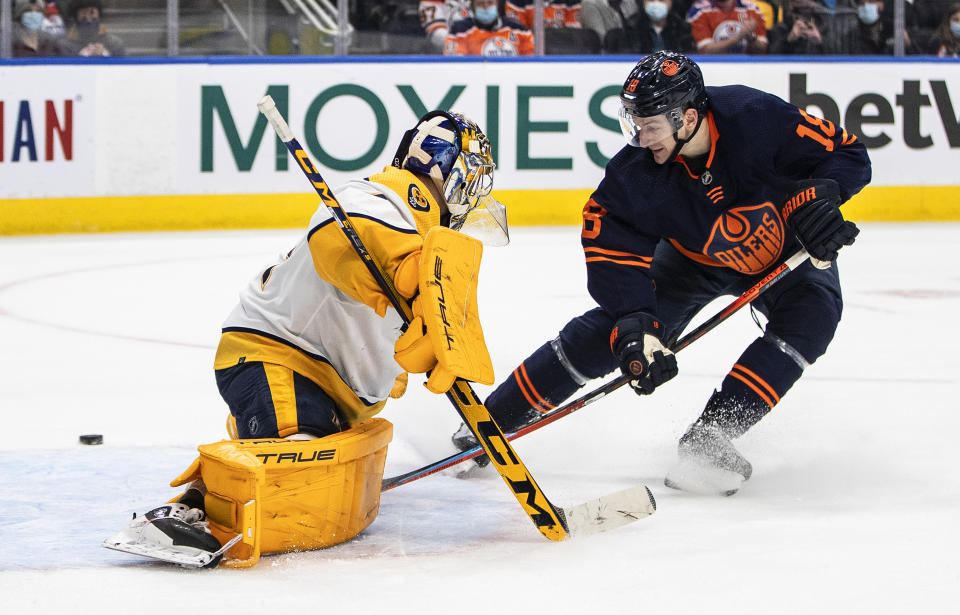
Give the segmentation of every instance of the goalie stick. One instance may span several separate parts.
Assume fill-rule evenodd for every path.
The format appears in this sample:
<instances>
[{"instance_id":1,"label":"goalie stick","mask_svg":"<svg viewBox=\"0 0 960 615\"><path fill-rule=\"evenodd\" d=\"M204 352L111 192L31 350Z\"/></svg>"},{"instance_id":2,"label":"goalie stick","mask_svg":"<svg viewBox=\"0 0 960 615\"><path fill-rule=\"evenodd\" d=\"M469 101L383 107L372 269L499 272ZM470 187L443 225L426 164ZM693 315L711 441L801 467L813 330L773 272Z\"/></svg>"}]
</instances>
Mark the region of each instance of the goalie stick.
<instances>
[{"instance_id":1,"label":"goalie stick","mask_svg":"<svg viewBox=\"0 0 960 615\"><path fill-rule=\"evenodd\" d=\"M549 540L560 541L572 535L583 535L619 526L650 515L655 511L655 503L649 489L640 485L567 509L555 506L549 501L467 380L458 377L446 395L475 436L505 482L539 531ZM258 103L258 107L295 159L339 227L406 325L413 319L410 307L397 291L391 279L369 253L341 205L302 147L277 109L271 96L266 95Z\"/></svg>"},{"instance_id":2,"label":"goalie stick","mask_svg":"<svg viewBox=\"0 0 960 615\"><path fill-rule=\"evenodd\" d=\"M682 350L726 320L733 314L750 303L790 272L799 267L808 257L817 268L829 268L829 263L811 258L805 249L801 249L783 262L749 289L709 319L671 345L672 352L676 353ZM540 417L516 431L506 435L506 439L511 441L548 425L596 401L623 386L630 380L630 376L622 375L607 382L596 389ZM406 473L384 479L382 483L381 492L383 492L444 470L476 457L484 452L481 447L476 446Z\"/></svg>"}]
</instances>

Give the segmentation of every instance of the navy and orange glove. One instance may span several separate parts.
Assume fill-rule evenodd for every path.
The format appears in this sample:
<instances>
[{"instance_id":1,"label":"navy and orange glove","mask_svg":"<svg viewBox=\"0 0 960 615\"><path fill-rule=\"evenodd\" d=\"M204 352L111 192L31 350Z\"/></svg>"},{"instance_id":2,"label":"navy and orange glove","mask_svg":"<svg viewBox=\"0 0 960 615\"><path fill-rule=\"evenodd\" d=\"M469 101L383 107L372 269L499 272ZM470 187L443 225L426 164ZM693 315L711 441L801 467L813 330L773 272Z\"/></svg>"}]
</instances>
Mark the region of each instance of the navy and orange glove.
<instances>
[{"instance_id":1,"label":"navy and orange glove","mask_svg":"<svg viewBox=\"0 0 960 615\"><path fill-rule=\"evenodd\" d=\"M853 244L860 230L853 222L844 220L840 210L841 196L839 186L833 179L822 178L800 181L793 192L789 195L781 211L786 224L795 234L808 253L816 260L825 261L832 261L836 259L841 248Z\"/></svg>"},{"instance_id":2,"label":"navy and orange glove","mask_svg":"<svg viewBox=\"0 0 960 615\"><path fill-rule=\"evenodd\" d=\"M654 389L677 375L678 369L676 358L673 352L662 344L663 327L660 322L650 314L643 312L635 312L619 318L611 332L610 346L613 353L619 362L622 373L631 378L630 385L638 395L647 395L653 393Z\"/></svg>"}]
</instances>

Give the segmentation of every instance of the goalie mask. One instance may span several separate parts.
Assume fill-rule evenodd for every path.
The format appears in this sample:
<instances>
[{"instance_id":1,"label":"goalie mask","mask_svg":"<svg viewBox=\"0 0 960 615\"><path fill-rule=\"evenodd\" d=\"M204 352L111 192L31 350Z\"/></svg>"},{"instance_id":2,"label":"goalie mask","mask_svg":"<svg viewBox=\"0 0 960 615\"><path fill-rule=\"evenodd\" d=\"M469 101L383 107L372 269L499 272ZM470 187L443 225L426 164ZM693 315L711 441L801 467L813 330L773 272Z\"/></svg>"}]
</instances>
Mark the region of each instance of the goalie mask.
<instances>
[{"instance_id":1,"label":"goalie mask","mask_svg":"<svg viewBox=\"0 0 960 615\"><path fill-rule=\"evenodd\" d=\"M494 167L489 140L475 123L461 114L438 111L430 111L420 119L414 128L406 132L393 160L393 166L431 177L445 200L451 216L451 228L457 229L471 211L478 207L481 198L489 196L492 189Z\"/></svg>"}]
</instances>

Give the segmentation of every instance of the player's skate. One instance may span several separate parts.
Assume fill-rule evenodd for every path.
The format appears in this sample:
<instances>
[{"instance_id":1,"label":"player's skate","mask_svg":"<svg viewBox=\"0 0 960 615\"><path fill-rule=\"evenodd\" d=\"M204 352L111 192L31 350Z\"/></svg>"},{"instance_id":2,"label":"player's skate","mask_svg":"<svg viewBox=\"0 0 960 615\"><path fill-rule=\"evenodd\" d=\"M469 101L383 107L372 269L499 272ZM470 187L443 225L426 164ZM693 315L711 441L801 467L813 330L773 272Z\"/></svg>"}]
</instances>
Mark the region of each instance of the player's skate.
<instances>
[{"instance_id":1,"label":"player's skate","mask_svg":"<svg viewBox=\"0 0 960 615\"><path fill-rule=\"evenodd\" d=\"M742 482L749 479L752 473L752 466L734 447L728 435L716 424L705 422L701 419L691 425L680 439L678 449L678 463L667 472L664 483L668 487L696 493L711 494L732 495L737 492Z\"/></svg>"},{"instance_id":2,"label":"player's skate","mask_svg":"<svg viewBox=\"0 0 960 615\"><path fill-rule=\"evenodd\" d=\"M451 437L452 442L457 449L461 451L465 451L480 445L477 439L465 423L461 423L460 427ZM484 453L472 459L472 463L464 470L457 474L458 478L467 478L473 475L481 469L486 467L490 462L489 457Z\"/></svg>"},{"instance_id":3,"label":"player's skate","mask_svg":"<svg viewBox=\"0 0 960 615\"><path fill-rule=\"evenodd\" d=\"M236 539L221 547L219 541L208 532L205 513L201 508L178 502L160 506L138 517L135 513L133 518L125 528L101 544L106 548L157 559L187 567L199 568L216 566L220 561L224 552L235 543Z\"/></svg>"}]
</instances>

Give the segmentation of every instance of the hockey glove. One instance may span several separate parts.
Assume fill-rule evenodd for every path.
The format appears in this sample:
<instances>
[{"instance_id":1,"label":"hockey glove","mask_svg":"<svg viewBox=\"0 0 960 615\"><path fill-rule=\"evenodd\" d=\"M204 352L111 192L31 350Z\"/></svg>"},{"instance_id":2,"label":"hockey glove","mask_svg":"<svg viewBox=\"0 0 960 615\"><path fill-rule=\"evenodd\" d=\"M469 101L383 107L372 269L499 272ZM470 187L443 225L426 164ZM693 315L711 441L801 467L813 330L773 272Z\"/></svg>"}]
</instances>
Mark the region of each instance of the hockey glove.
<instances>
[{"instance_id":1,"label":"hockey glove","mask_svg":"<svg viewBox=\"0 0 960 615\"><path fill-rule=\"evenodd\" d=\"M414 317L403 334L395 341L395 361L408 373L425 373L435 368L438 361L430 339L427 334L427 329L423 320L421 303L419 294L411 304Z\"/></svg>"},{"instance_id":2,"label":"hockey glove","mask_svg":"<svg viewBox=\"0 0 960 615\"><path fill-rule=\"evenodd\" d=\"M822 261L832 261L836 259L841 248L853 244L859 232L858 227L852 222L844 220L839 208L841 200L839 186L834 180L822 178L800 181L783 206L781 213L787 225L795 234L808 253L815 259Z\"/></svg>"},{"instance_id":3,"label":"hockey glove","mask_svg":"<svg viewBox=\"0 0 960 615\"><path fill-rule=\"evenodd\" d=\"M630 385L638 395L649 395L660 385L677 375L678 371L677 362L673 352L663 345L661 336L664 332L661 324L651 315L644 312L634 312L618 319L611 333L610 345L624 375L631 377Z\"/></svg>"}]
</instances>

